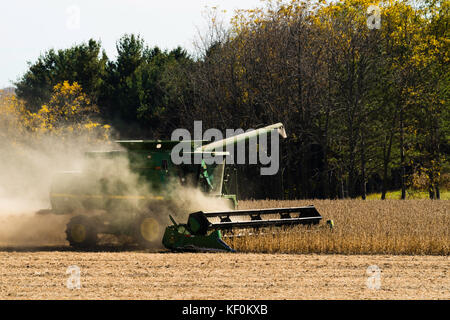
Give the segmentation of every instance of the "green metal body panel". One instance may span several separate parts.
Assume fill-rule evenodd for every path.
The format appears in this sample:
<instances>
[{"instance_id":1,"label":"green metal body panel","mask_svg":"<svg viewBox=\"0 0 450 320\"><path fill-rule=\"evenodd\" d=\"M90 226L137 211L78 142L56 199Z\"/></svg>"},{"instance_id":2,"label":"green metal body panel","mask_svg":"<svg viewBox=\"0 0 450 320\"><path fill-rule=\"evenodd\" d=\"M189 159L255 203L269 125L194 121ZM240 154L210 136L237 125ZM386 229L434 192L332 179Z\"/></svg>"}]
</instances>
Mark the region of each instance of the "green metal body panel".
<instances>
[{"instance_id":1,"label":"green metal body panel","mask_svg":"<svg viewBox=\"0 0 450 320\"><path fill-rule=\"evenodd\" d=\"M187 229L186 225L173 225L166 228L162 242L165 247L175 251L179 250L180 251L217 251L234 252L222 239L220 230L216 230L207 235L192 235Z\"/></svg>"}]
</instances>

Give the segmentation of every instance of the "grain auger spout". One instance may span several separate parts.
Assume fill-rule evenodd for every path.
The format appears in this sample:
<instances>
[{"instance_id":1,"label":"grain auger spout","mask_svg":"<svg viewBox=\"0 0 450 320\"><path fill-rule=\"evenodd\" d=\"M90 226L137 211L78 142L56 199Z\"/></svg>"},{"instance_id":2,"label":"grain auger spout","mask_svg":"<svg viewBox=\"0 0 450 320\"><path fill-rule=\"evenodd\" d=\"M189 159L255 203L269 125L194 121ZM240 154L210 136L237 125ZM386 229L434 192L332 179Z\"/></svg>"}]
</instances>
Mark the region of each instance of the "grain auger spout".
<instances>
[{"instance_id":1,"label":"grain auger spout","mask_svg":"<svg viewBox=\"0 0 450 320\"><path fill-rule=\"evenodd\" d=\"M265 127L250 131L231 137L217 141L198 147L195 151L198 152L211 152L218 149L222 149L229 145L234 145L240 142L265 134L269 133L274 130L278 131L278 132L283 138L287 137L284 127L282 123L275 123L277 124L270 125Z\"/></svg>"}]
</instances>

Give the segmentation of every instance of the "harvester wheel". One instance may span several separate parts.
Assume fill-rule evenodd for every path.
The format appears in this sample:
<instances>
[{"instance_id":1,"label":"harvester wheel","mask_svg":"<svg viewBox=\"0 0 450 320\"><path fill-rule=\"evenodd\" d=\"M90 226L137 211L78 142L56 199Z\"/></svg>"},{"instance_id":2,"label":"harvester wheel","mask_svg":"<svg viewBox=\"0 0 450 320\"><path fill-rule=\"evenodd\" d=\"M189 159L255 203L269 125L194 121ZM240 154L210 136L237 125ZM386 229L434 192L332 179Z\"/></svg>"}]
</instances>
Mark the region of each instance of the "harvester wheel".
<instances>
[{"instance_id":1,"label":"harvester wheel","mask_svg":"<svg viewBox=\"0 0 450 320\"><path fill-rule=\"evenodd\" d=\"M155 215L150 212L139 215L137 219L135 227L135 238L140 245L145 248L153 248L157 246L161 245L162 233L162 228L158 220L153 216Z\"/></svg>"},{"instance_id":2,"label":"harvester wheel","mask_svg":"<svg viewBox=\"0 0 450 320\"><path fill-rule=\"evenodd\" d=\"M67 239L72 247L79 248L87 248L95 246L97 239L97 230L95 220L89 217L80 215L72 218L67 225L66 233Z\"/></svg>"}]
</instances>

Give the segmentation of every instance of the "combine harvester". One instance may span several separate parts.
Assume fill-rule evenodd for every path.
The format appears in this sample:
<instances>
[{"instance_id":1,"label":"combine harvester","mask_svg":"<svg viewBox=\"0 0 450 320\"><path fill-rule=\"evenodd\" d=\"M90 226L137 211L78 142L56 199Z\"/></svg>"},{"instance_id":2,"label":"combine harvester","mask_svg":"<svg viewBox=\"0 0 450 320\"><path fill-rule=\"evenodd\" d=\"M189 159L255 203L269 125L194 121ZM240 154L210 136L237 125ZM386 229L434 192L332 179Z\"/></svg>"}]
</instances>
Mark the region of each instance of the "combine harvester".
<instances>
[{"instance_id":1,"label":"combine harvester","mask_svg":"<svg viewBox=\"0 0 450 320\"><path fill-rule=\"evenodd\" d=\"M206 165L205 160L198 164L188 164L175 165L171 160L172 149L181 142L177 141L140 140L116 141L126 150L89 152L85 153L86 162L85 169L81 172L63 172L56 174L50 191L51 209L43 211L59 214L69 214L74 215L67 225L66 233L70 246L78 248L87 248L95 246L99 234L125 235L130 236L143 247L149 248L161 243L167 248L174 251L235 251L222 240L221 231L226 230L268 227L318 224L322 218L314 206L252 210L233 210L213 212L200 211L189 214L187 223L180 225L168 211L179 198L178 189L173 187L173 182L177 180L180 184L201 189L208 197L221 198L229 203L232 208L237 209L237 200L235 195L223 194L225 159L219 164ZM199 153L225 157L228 153L214 151L277 130L285 139L286 135L282 123L273 125L203 145L204 141L182 141L192 146L192 156ZM151 185L151 194L145 187L139 190L127 184L127 179L121 177L120 166L116 163L126 163L126 171L131 171L139 177L139 185ZM100 168L108 168L105 175ZM160 219L163 211L165 219ZM104 162L111 165L105 167ZM172 224L168 226L170 220Z\"/></svg>"}]
</instances>

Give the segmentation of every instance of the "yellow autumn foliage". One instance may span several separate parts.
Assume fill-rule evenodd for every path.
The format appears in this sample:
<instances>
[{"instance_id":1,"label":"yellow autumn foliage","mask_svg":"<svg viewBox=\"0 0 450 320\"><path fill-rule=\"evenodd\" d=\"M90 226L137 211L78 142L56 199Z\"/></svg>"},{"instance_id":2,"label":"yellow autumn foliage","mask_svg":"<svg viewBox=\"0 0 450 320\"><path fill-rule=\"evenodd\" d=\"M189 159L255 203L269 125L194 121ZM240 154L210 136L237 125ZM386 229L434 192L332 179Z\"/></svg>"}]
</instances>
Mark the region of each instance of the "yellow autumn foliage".
<instances>
[{"instance_id":1,"label":"yellow autumn foliage","mask_svg":"<svg viewBox=\"0 0 450 320\"><path fill-rule=\"evenodd\" d=\"M76 82L70 84L67 80L54 86L53 93L49 102L41 106L40 110L36 112L31 112L26 109L24 103L11 94L7 94L0 95L0 137L5 143L16 144L29 139L40 139L45 136L50 136L64 138L76 136L84 136L90 141L102 141L109 140L111 126L107 124L103 125L95 119L99 112L98 108L94 105L83 91L80 85Z\"/></svg>"}]
</instances>

